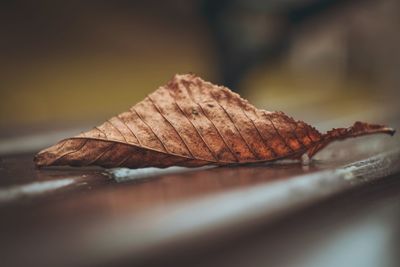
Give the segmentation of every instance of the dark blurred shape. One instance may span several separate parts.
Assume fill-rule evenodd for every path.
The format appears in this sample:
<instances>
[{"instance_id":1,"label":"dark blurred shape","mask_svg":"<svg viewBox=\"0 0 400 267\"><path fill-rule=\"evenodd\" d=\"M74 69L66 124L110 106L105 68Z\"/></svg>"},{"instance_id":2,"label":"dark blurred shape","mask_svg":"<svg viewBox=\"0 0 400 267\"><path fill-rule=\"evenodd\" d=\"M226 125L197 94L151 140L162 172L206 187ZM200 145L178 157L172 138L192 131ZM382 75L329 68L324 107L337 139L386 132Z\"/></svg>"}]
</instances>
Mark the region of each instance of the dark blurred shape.
<instances>
[{"instance_id":1,"label":"dark blurred shape","mask_svg":"<svg viewBox=\"0 0 400 267\"><path fill-rule=\"evenodd\" d=\"M339 0L319 0L295 1L287 0L283 1L275 0L256 0L248 1L244 0L228 1L220 1L206 0L204 3L204 11L213 34L214 39L216 43L219 67L221 78L221 83L235 90L239 90L240 82L243 77L253 68L261 63L267 62L270 65L274 65L279 58L286 52L291 41L293 33L299 25L308 19L327 11L340 4L345 1Z\"/></svg>"}]
</instances>

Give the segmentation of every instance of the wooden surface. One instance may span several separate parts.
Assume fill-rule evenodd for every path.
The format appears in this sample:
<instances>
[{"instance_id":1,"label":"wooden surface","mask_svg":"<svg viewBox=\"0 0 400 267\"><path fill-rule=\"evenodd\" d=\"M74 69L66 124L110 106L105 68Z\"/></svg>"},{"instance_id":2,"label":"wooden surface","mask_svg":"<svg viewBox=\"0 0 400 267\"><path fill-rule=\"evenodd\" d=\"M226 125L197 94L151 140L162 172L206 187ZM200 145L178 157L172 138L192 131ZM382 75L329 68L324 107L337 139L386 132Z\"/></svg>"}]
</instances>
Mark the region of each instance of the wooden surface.
<instances>
[{"instance_id":1,"label":"wooden surface","mask_svg":"<svg viewBox=\"0 0 400 267\"><path fill-rule=\"evenodd\" d=\"M33 153L16 149L18 153L3 150L0 165L0 252L3 266L114 266L118 265L137 266L379 266L399 266L398 249L400 242L400 151L398 134L392 137L378 135L333 144L309 163L288 162L230 167L191 169L179 168L130 170L126 169L68 168L35 169L32 162Z\"/></svg>"}]
</instances>

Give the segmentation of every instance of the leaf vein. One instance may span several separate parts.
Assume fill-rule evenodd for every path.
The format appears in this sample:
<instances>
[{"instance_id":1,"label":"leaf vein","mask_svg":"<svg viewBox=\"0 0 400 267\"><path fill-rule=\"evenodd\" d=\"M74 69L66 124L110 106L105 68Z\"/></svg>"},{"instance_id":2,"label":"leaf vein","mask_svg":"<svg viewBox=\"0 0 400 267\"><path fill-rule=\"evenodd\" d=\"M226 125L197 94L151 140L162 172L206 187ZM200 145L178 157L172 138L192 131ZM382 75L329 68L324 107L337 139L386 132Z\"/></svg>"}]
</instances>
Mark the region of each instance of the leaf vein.
<instances>
[{"instance_id":1,"label":"leaf vein","mask_svg":"<svg viewBox=\"0 0 400 267\"><path fill-rule=\"evenodd\" d=\"M236 162L239 162L239 158L237 156L228 145L222 134L221 134L219 130L214 123L207 115L200 103L198 103L192 98L190 90L189 90L184 86L189 96L190 100L198 106L200 106L199 107L204 115L210 122L213 126L213 127L216 131L225 145L233 156L235 158Z\"/></svg>"},{"instance_id":2,"label":"leaf vein","mask_svg":"<svg viewBox=\"0 0 400 267\"><path fill-rule=\"evenodd\" d=\"M169 151L166 147L165 145L160 138L155 132L149 124L147 124L138 112L133 106L130 110L132 112L136 113L136 114L139 118L151 131L154 135L159 141L163 148L164 148L165 152L169 153Z\"/></svg>"},{"instance_id":3,"label":"leaf vein","mask_svg":"<svg viewBox=\"0 0 400 267\"><path fill-rule=\"evenodd\" d=\"M264 110L264 114L265 116L271 123L278 136L280 137L287 148L292 152L294 152L294 151L287 143L285 138L283 138L283 137L276 127L272 120L268 116L265 112Z\"/></svg>"},{"instance_id":4,"label":"leaf vein","mask_svg":"<svg viewBox=\"0 0 400 267\"><path fill-rule=\"evenodd\" d=\"M240 136L243 141L248 148L249 150L254 156L257 160L259 159L258 155L255 152L251 147L247 141L243 136L239 129L233 120L231 116L227 111L219 102L213 95L211 91L210 90L210 94L216 103L220 106L231 122Z\"/></svg>"},{"instance_id":5,"label":"leaf vein","mask_svg":"<svg viewBox=\"0 0 400 267\"><path fill-rule=\"evenodd\" d=\"M206 146L210 153L217 162L218 160L218 158L214 152L211 148L207 143L203 137L200 132L194 124L190 119L184 112L177 102L173 96L171 96L174 100L174 102L182 114L190 123L197 133L200 138Z\"/></svg>"},{"instance_id":6,"label":"leaf vein","mask_svg":"<svg viewBox=\"0 0 400 267\"><path fill-rule=\"evenodd\" d=\"M189 147L181 135L177 130L170 120L163 114L161 110L156 104L150 96L148 96L148 97L150 101L156 109L158 112L168 124L172 127L179 137L185 146L187 150L193 159L194 158L195 158Z\"/></svg>"},{"instance_id":7,"label":"leaf vein","mask_svg":"<svg viewBox=\"0 0 400 267\"><path fill-rule=\"evenodd\" d=\"M87 139L83 139L85 140L78 149L76 149L72 151L67 152L58 157L57 159L52 162L52 164L54 164L58 161L66 156L71 154L74 153L79 152L86 144L88 140Z\"/></svg>"},{"instance_id":8,"label":"leaf vein","mask_svg":"<svg viewBox=\"0 0 400 267\"><path fill-rule=\"evenodd\" d=\"M273 147L269 145L269 144L261 134L261 133L258 128L254 121L249 117L243 109L244 108L240 107L245 116L250 120L254 127L256 131L260 137L263 142L265 147L271 152L272 152L273 156L273 157L277 157L277 153L276 152L273 148Z\"/></svg>"},{"instance_id":9,"label":"leaf vein","mask_svg":"<svg viewBox=\"0 0 400 267\"><path fill-rule=\"evenodd\" d=\"M119 115L117 115L116 118L125 125L132 134L137 140L140 146L142 145L140 140L131 127L129 127L129 126L122 118L121 119Z\"/></svg>"},{"instance_id":10,"label":"leaf vein","mask_svg":"<svg viewBox=\"0 0 400 267\"><path fill-rule=\"evenodd\" d=\"M117 130L117 132L121 135L124 140L124 141L128 143L127 139L125 137L122 132L118 129L119 128L115 126L111 121L112 120L107 120L107 121L113 128Z\"/></svg>"},{"instance_id":11,"label":"leaf vein","mask_svg":"<svg viewBox=\"0 0 400 267\"><path fill-rule=\"evenodd\" d=\"M103 151L94 159L88 163L84 165L91 165L97 162L98 158L99 160L100 158L114 147L116 143L111 143L111 145L107 146L105 150L104 148L104 151Z\"/></svg>"}]
</instances>

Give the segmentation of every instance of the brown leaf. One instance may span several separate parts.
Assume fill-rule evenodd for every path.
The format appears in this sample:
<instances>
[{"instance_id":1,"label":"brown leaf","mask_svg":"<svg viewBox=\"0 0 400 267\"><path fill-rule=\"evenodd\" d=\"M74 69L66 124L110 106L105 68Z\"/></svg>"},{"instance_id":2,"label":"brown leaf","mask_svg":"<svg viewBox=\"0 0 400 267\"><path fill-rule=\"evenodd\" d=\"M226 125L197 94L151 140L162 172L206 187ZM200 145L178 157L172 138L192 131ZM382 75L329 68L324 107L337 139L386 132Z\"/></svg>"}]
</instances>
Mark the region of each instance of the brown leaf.
<instances>
[{"instance_id":1,"label":"brown leaf","mask_svg":"<svg viewBox=\"0 0 400 267\"><path fill-rule=\"evenodd\" d=\"M127 167L131 168L154 167L168 167L174 165L191 167L207 165L225 165L243 163L263 162L286 158L297 159L307 152L310 158L332 141L363 135L378 133L394 134L394 130L385 126L356 122L352 127L335 129L323 134L304 122L295 120L281 112L271 112L257 109L237 94L224 87L211 84L191 74L177 75L167 84L161 87L130 109L110 119L101 125L79 135L62 141L38 153L34 159L37 166L64 165L78 166L95 165L106 167Z\"/></svg>"}]
</instances>

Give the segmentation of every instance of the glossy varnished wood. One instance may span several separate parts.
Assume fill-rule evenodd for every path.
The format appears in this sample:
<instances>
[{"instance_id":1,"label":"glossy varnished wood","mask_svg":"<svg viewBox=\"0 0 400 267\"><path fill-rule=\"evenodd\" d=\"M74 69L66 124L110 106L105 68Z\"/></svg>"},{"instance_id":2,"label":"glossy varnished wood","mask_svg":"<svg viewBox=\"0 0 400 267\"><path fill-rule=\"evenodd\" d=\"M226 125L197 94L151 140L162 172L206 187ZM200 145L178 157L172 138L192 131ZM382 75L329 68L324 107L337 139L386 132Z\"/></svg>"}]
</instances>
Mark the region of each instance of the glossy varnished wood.
<instances>
[{"instance_id":1,"label":"glossy varnished wood","mask_svg":"<svg viewBox=\"0 0 400 267\"><path fill-rule=\"evenodd\" d=\"M61 168L35 169L32 160L33 153L8 154L1 157L0 174L0 209L2 216L0 223L1 235L0 244L3 262L11 266L35 265L40 266L89 266L122 264L133 265L163 265L166 261L173 265L184 265L198 263L205 266L209 264L231 266L234 262L241 266L239 261L233 261L217 255L225 255L232 257L242 249L237 242L243 238L249 243L261 244L251 233L255 231L274 231L273 221L289 222L297 219L298 215L290 215L312 205L318 205L323 200L350 189L382 179L384 185L386 178L399 172L399 137L374 136L335 144L329 147L313 161L306 164L294 161L280 163L197 169L174 168L170 169L146 169L142 170L87 168ZM315 220L324 222L323 218L327 208L323 206L318 211ZM299 224L296 234L301 239L303 226ZM289 243L291 238L281 233ZM392 187L398 187L398 183L392 183ZM292 246L292 254L297 248Z\"/></svg>"}]
</instances>

